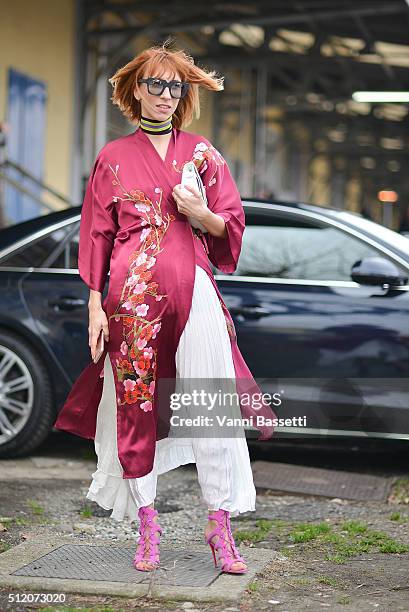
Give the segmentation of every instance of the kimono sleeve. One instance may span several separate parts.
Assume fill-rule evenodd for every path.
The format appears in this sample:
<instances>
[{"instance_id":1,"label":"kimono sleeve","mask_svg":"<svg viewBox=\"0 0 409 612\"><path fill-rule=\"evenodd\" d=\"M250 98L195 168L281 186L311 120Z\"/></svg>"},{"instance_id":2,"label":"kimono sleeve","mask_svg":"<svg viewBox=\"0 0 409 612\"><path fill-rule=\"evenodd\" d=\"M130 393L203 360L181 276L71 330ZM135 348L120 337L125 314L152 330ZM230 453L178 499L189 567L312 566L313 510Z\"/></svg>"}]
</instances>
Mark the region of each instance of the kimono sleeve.
<instances>
[{"instance_id":1,"label":"kimono sleeve","mask_svg":"<svg viewBox=\"0 0 409 612\"><path fill-rule=\"evenodd\" d=\"M101 153L97 156L88 182L82 208L80 226L78 261L79 274L89 288L103 293L109 269L111 254L115 237L118 229L117 214L112 189L112 179L108 163Z\"/></svg>"},{"instance_id":2,"label":"kimono sleeve","mask_svg":"<svg viewBox=\"0 0 409 612\"><path fill-rule=\"evenodd\" d=\"M222 156L211 144L207 142L207 149L203 151L204 161L199 169L206 191L209 209L220 216L225 220L227 236L223 238L213 236L208 232L204 234L208 249L208 256L212 264L222 272L230 273L235 272L241 250L243 234L245 227L245 216L240 194L226 162ZM195 155L201 155L200 147Z\"/></svg>"}]
</instances>

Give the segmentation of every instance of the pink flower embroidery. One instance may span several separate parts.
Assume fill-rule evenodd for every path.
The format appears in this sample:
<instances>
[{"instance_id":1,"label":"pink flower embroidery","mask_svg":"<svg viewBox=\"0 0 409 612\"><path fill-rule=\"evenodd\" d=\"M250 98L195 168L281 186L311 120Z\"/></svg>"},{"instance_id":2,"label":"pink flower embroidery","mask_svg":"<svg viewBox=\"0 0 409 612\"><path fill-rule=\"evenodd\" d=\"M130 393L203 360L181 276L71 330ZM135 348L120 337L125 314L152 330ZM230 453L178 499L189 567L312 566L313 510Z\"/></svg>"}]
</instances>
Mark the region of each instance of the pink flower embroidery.
<instances>
[{"instance_id":1,"label":"pink flower embroidery","mask_svg":"<svg viewBox=\"0 0 409 612\"><path fill-rule=\"evenodd\" d=\"M123 381L123 384L127 392L128 391L133 391L136 385L136 381L135 381L131 379L127 379Z\"/></svg>"},{"instance_id":2,"label":"pink flower embroidery","mask_svg":"<svg viewBox=\"0 0 409 612\"><path fill-rule=\"evenodd\" d=\"M152 405L151 401L145 401L140 405L141 409L145 411L145 412L152 411Z\"/></svg>"},{"instance_id":3,"label":"pink flower embroidery","mask_svg":"<svg viewBox=\"0 0 409 612\"><path fill-rule=\"evenodd\" d=\"M161 327L161 323L157 323L159 324L154 325L153 329L152 338L154 338L155 339L157 334L159 331Z\"/></svg>"},{"instance_id":4,"label":"pink flower embroidery","mask_svg":"<svg viewBox=\"0 0 409 612\"><path fill-rule=\"evenodd\" d=\"M147 205L143 203L138 203L140 204L135 204L135 208L139 211L142 212L146 212L150 210L150 207Z\"/></svg>"},{"instance_id":5,"label":"pink flower embroidery","mask_svg":"<svg viewBox=\"0 0 409 612\"><path fill-rule=\"evenodd\" d=\"M139 367L138 363L137 361L133 361L132 364L136 372L139 376L143 376L146 374L146 370ZM137 379L140 380L142 379Z\"/></svg>"},{"instance_id":6,"label":"pink flower embroidery","mask_svg":"<svg viewBox=\"0 0 409 612\"><path fill-rule=\"evenodd\" d=\"M137 284L133 287L133 293L137 295L142 294L144 293L147 287L146 283L142 282Z\"/></svg>"},{"instance_id":7,"label":"pink flower embroidery","mask_svg":"<svg viewBox=\"0 0 409 612\"><path fill-rule=\"evenodd\" d=\"M145 317L148 311L149 307L149 305L145 304L141 304L136 307L136 313L138 316Z\"/></svg>"},{"instance_id":8,"label":"pink flower embroidery","mask_svg":"<svg viewBox=\"0 0 409 612\"><path fill-rule=\"evenodd\" d=\"M147 342L147 340L145 339L138 338L136 344L138 349L141 350L146 346Z\"/></svg>"},{"instance_id":9,"label":"pink flower embroidery","mask_svg":"<svg viewBox=\"0 0 409 612\"><path fill-rule=\"evenodd\" d=\"M149 235L151 231L150 227L149 227L147 228L146 228L141 232L140 241L143 242L148 235Z\"/></svg>"},{"instance_id":10,"label":"pink flower embroidery","mask_svg":"<svg viewBox=\"0 0 409 612\"><path fill-rule=\"evenodd\" d=\"M137 256L137 257L134 263L135 267L140 267L147 259L147 255L144 251Z\"/></svg>"},{"instance_id":11,"label":"pink flower embroidery","mask_svg":"<svg viewBox=\"0 0 409 612\"><path fill-rule=\"evenodd\" d=\"M149 269L154 266L156 262L156 258L152 256L150 256L146 264L148 269Z\"/></svg>"}]
</instances>

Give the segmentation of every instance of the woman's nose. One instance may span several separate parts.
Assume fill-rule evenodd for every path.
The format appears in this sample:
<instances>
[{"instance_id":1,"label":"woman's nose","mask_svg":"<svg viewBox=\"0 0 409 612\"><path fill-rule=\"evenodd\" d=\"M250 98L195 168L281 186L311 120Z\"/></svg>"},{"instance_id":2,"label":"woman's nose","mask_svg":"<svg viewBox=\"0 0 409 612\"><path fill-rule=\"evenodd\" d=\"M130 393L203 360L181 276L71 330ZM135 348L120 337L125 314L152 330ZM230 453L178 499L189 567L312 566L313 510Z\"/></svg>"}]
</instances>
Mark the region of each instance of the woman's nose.
<instances>
[{"instance_id":1,"label":"woman's nose","mask_svg":"<svg viewBox=\"0 0 409 612\"><path fill-rule=\"evenodd\" d=\"M162 91L161 97L167 100L170 100L171 98L169 87L166 87L163 92Z\"/></svg>"}]
</instances>

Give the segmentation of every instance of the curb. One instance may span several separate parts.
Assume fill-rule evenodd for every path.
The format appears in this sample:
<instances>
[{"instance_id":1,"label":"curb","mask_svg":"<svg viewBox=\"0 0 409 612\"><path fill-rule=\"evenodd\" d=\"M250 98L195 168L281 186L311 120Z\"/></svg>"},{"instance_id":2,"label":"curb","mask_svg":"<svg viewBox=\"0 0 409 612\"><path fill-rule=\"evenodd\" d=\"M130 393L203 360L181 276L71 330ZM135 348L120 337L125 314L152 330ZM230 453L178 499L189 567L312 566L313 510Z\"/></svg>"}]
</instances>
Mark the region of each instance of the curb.
<instances>
[{"instance_id":1,"label":"curb","mask_svg":"<svg viewBox=\"0 0 409 612\"><path fill-rule=\"evenodd\" d=\"M147 582L142 583L98 581L85 579L35 577L11 575L18 569L67 544L90 546L96 546L94 539L88 538L75 542L71 536L46 536L24 542L0 555L0 586L13 588L19 591L26 590L44 592L97 595L106 595L131 598L144 597L175 600L237 602L255 576L259 572L273 559L279 560L281 556L275 551L258 548L246 548L244 556L248 562L248 572L242 575L218 574L209 586L202 587L190 587L155 584L154 575L147 577ZM108 546L114 548L129 548L129 542L117 542L113 545L112 540L98 540L98 546ZM189 551L208 552L211 560L210 550L206 546L189 547Z\"/></svg>"}]
</instances>

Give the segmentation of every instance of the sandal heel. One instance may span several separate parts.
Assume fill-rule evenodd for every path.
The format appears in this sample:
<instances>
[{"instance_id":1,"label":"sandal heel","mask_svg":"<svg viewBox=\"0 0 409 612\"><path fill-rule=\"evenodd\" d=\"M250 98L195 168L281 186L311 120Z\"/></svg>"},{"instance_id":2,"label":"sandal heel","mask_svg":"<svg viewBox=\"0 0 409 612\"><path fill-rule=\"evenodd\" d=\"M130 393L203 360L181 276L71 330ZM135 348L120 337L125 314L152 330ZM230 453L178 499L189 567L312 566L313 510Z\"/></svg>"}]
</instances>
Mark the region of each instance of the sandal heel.
<instances>
[{"instance_id":1,"label":"sandal heel","mask_svg":"<svg viewBox=\"0 0 409 612\"><path fill-rule=\"evenodd\" d=\"M213 556L214 562L214 566L216 567L218 566L218 562L217 562L215 550L213 544L209 543Z\"/></svg>"}]
</instances>

